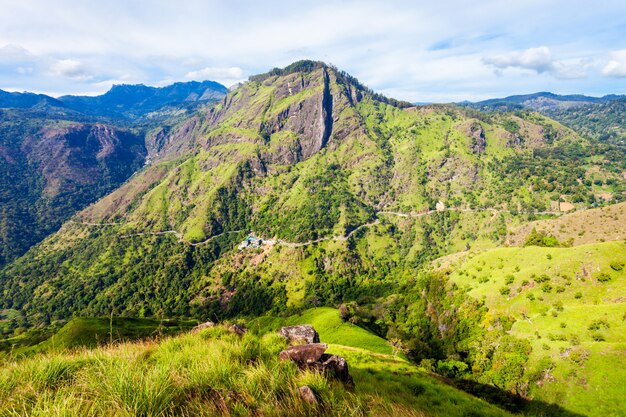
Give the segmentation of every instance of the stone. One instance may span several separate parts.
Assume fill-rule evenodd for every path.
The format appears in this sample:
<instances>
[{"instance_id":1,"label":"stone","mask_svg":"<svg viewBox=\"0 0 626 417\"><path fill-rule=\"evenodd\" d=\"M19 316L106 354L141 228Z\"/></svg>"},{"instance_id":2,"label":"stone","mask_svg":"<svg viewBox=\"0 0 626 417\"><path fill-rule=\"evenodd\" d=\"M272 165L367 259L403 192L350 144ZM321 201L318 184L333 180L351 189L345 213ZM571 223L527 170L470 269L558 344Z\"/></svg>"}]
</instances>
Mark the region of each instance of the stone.
<instances>
[{"instance_id":1,"label":"stone","mask_svg":"<svg viewBox=\"0 0 626 417\"><path fill-rule=\"evenodd\" d=\"M286 339L289 344L299 344L303 342L308 344L320 342L319 335L315 330L312 325L298 325L294 326L282 327L277 333L282 336Z\"/></svg>"},{"instance_id":2,"label":"stone","mask_svg":"<svg viewBox=\"0 0 626 417\"><path fill-rule=\"evenodd\" d=\"M298 387L296 391L301 398L306 402L310 404L315 404L319 403L314 393L310 387L305 385L306 386Z\"/></svg>"},{"instance_id":3,"label":"stone","mask_svg":"<svg viewBox=\"0 0 626 417\"><path fill-rule=\"evenodd\" d=\"M240 336L244 335L247 331L247 329L237 324L232 324L229 328L228 330L232 333L234 333Z\"/></svg>"},{"instance_id":4,"label":"stone","mask_svg":"<svg viewBox=\"0 0 626 417\"><path fill-rule=\"evenodd\" d=\"M323 355L327 348L327 344L323 343L314 343L310 344L292 346L280 352L278 357L283 361L290 360L296 363L301 368L314 365Z\"/></svg>"},{"instance_id":5,"label":"stone","mask_svg":"<svg viewBox=\"0 0 626 417\"><path fill-rule=\"evenodd\" d=\"M216 324L210 321L209 321L204 323L203 323L196 326L191 329L192 334L193 333L196 333L202 330L216 326L214 325Z\"/></svg>"},{"instance_id":6,"label":"stone","mask_svg":"<svg viewBox=\"0 0 626 417\"><path fill-rule=\"evenodd\" d=\"M320 359L317 367L328 373L348 386L353 388L354 384L353 379L349 372L347 361L344 358L337 355L323 354Z\"/></svg>"}]
</instances>

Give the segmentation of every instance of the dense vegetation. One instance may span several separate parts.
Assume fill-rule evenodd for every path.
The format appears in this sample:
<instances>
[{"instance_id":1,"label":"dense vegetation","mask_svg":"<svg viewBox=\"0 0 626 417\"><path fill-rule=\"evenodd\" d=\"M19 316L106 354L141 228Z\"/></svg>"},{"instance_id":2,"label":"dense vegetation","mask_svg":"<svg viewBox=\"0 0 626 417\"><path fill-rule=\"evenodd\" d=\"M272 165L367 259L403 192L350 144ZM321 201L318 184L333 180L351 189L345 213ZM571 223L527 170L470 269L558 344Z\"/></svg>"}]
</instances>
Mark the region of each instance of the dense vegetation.
<instances>
[{"instance_id":1,"label":"dense vegetation","mask_svg":"<svg viewBox=\"0 0 626 417\"><path fill-rule=\"evenodd\" d=\"M215 321L271 315L277 320L257 319L259 332L303 316L312 321L324 310L304 311L315 306L339 307L344 324L356 324L391 343L381 347L366 336L358 339L376 353L389 354L388 349L512 411L528 411L522 398L536 397L567 405L570 410L588 413L588 395L577 402L563 400L578 377L566 375L555 355L584 354L561 333L547 330L554 324L543 317L558 317L598 288L614 289L615 299L594 298L599 305L611 304L619 316L625 248L620 242L580 249L574 243L583 236L593 236L592 213L577 231L565 219L557 229L523 229L561 214L622 201L626 195L624 148L586 137L534 112L484 113L452 106L407 107L374 94L349 76L321 63L306 61L256 77L228 94L221 103L177 124L166 141L184 141L167 161L157 160L99 202L86 208L54 234L0 271L2 326L6 346L25 347L54 333L70 317L142 317L160 320L189 317ZM621 325L597 315L590 336L597 344L608 340ZM541 324L540 334L558 344L545 349L530 332L519 330L527 319ZM622 214L616 210L609 213L615 239L626 239ZM499 251L515 238L522 251L516 265ZM235 248L248 233L257 235L267 244L241 250ZM601 273L583 276L595 285L588 289L572 277L597 267ZM587 259L594 250L602 261L597 265L567 263L572 258ZM532 256L538 255L547 262L551 272L539 272ZM268 401L280 411L289 405L279 396ZM259 396L242 389L254 402L246 412L255 413ZM340 401L329 409L332 415L345 410ZM175 386L176 398L187 398L184 388ZM99 400L87 396L89 407L99 407ZM588 362L597 361L601 351L592 351ZM611 405L603 404L597 411L612 412ZM544 407L552 416L565 411ZM538 308L549 298L548 311ZM513 309L523 298L524 310ZM600 383L595 379L589 388L598 389ZM589 243L600 245L600 235ZM616 398L612 387L607 398ZM569 280L560 274L567 268Z\"/></svg>"}]
</instances>

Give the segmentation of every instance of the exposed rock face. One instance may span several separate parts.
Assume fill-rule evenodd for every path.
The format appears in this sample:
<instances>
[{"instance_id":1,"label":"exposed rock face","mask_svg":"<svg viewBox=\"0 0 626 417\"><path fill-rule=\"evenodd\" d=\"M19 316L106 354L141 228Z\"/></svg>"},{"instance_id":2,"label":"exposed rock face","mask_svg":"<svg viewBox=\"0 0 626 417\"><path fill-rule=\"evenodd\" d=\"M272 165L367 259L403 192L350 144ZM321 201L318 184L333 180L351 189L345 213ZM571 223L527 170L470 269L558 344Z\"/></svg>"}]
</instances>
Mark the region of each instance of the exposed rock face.
<instances>
[{"instance_id":1,"label":"exposed rock face","mask_svg":"<svg viewBox=\"0 0 626 417\"><path fill-rule=\"evenodd\" d=\"M292 346L280 352L278 357L283 361L290 360L296 363L301 368L313 365L319 360L327 349L327 345L324 343L313 343L311 344Z\"/></svg>"},{"instance_id":2,"label":"exposed rock face","mask_svg":"<svg viewBox=\"0 0 626 417\"><path fill-rule=\"evenodd\" d=\"M244 335L247 331L247 329L237 324L234 324L230 326L228 330L232 333L236 334L240 336Z\"/></svg>"},{"instance_id":3,"label":"exposed rock face","mask_svg":"<svg viewBox=\"0 0 626 417\"><path fill-rule=\"evenodd\" d=\"M282 336L286 339L289 344L302 344L302 342L309 344L312 343L320 343L319 335L311 325L298 325L294 326L290 326L281 328L277 333Z\"/></svg>"},{"instance_id":4,"label":"exposed rock face","mask_svg":"<svg viewBox=\"0 0 626 417\"><path fill-rule=\"evenodd\" d=\"M314 393L311 389L310 387L305 385L305 386L300 387L296 390L298 394L302 399L308 403L312 404L316 404L319 402L318 401Z\"/></svg>"},{"instance_id":5,"label":"exposed rock face","mask_svg":"<svg viewBox=\"0 0 626 417\"><path fill-rule=\"evenodd\" d=\"M487 144L484 132L481 123L475 122L468 127L467 134L470 139L470 148L473 153L479 155L485 152Z\"/></svg>"},{"instance_id":6,"label":"exposed rock face","mask_svg":"<svg viewBox=\"0 0 626 417\"><path fill-rule=\"evenodd\" d=\"M202 330L216 326L215 325L215 323L214 323L210 321L203 323L196 326L191 330L192 333L196 333Z\"/></svg>"}]
</instances>

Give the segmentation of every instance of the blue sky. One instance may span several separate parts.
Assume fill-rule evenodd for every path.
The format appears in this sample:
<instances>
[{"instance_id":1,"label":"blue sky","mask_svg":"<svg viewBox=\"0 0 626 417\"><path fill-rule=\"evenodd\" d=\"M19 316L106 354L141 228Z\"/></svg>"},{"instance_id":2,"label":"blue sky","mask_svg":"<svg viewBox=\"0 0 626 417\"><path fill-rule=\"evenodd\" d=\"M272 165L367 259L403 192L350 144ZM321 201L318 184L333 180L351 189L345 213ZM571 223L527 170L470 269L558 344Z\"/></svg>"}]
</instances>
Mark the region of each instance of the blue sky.
<instances>
[{"instance_id":1,"label":"blue sky","mask_svg":"<svg viewBox=\"0 0 626 417\"><path fill-rule=\"evenodd\" d=\"M66 94L99 94L120 83L143 83L149 85L164 85L177 81L210 79L231 85L254 74L304 58L324 60L347 71L375 90L399 99L434 102L473 100L540 91L597 95L626 93L626 1L487 0L389 1L282 1L110 0L106 1L76 0L0 0L0 90L44 92L55 96Z\"/></svg>"}]
</instances>

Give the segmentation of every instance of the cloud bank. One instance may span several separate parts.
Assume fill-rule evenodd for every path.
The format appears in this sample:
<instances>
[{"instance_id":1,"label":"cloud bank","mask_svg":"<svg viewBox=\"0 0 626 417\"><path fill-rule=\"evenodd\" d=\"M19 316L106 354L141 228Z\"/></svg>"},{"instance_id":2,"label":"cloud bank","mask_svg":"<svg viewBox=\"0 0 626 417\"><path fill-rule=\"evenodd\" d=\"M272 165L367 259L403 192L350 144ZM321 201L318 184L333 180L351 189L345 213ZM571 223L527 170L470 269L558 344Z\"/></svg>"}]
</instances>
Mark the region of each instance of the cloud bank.
<instances>
[{"instance_id":1,"label":"cloud bank","mask_svg":"<svg viewBox=\"0 0 626 417\"><path fill-rule=\"evenodd\" d=\"M250 75L306 58L323 60L346 70L377 91L410 101L454 101L546 90L564 93L604 94L625 92L626 5L623 1L607 0L590 8L577 0L555 0L548 3L538 0L513 1L485 0L473 3L457 0L444 0L437 2L351 0L286 3L275 0L222 2L215 0L186 0L176 3L166 0L152 0L149 5L119 0L103 2L31 0L27 2L7 0L0 15L0 89L37 91L60 95L70 93L95 94L104 92L114 83L143 83L157 86L177 81L211 79L228 85L244 80Z\"/></svg>"}]
</instances>

